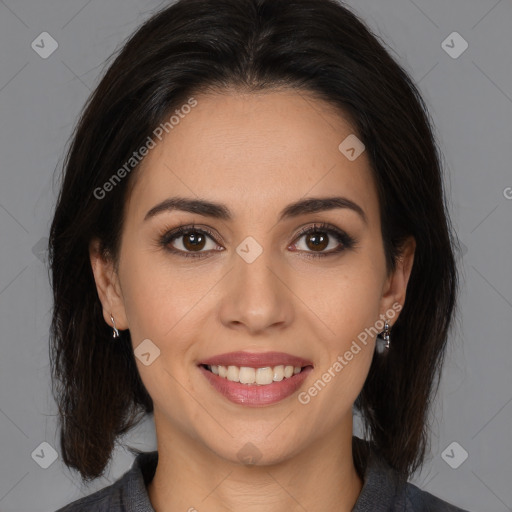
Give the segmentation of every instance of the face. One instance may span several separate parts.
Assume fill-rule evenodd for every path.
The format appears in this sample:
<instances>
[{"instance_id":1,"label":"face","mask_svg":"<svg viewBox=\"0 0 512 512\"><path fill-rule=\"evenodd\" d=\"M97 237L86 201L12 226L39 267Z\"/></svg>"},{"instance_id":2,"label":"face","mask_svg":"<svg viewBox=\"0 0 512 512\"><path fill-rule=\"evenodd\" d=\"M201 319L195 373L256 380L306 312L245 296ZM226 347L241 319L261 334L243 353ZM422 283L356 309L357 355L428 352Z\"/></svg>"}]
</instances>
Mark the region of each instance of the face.
<instances>
[{"instance_id":1,"label":"face","mask_svg":"<svg viewBox=\"0 0 512 512\"><path fill-rule=\"evenodd\" d=\"M237 462L251 442L263 464L283 460L336 437L335 432L352 428L352 406L366 379L375 348L375 333L383 331L383 314L394 324L404 301L413 253L411 249L392 275L386 272L377 194L366 152L351 160L338 147L354 130L346 119L328 105L301 92L288 90L253 94L197 95L197 105L146 155L127 203L117 273L91 249L91 259L107 324L112 313L119 329L129 329L134 349L150 355L136 359L141 378L153 400L159 444L179 437L211 456ZM163 208L164 201L177 197L223 205L218 210ZM220 362L235 367L223 378L200 365L214 357L227 354ZM287 208L290 204L310 199L339 198L331 203L309 203L310 208ZM244 380L277 378L272 384L232 383L237 375ZM299 374L280 373L279 364L302 368ZM261 359L237 359L233 352L254 354ZM175 233L182 226L189 231Z\"/></svg>"}]
</instances>

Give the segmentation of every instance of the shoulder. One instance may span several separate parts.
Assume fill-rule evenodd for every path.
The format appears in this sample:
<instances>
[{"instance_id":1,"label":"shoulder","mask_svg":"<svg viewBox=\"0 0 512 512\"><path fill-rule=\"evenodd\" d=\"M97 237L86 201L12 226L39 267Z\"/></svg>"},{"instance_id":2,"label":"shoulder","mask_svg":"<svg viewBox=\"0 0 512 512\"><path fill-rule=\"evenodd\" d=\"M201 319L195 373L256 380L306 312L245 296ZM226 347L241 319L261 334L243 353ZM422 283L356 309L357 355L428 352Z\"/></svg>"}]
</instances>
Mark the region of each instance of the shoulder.
<instances>
[{"instance_id":1,"label":"shoulder","mask_svg":"<svg viewBox=\"0 0 512 512\"><path fill-rule=\"evenodd\" d=\"M154 452L140 452L134 461L132 467L127 471L116 481L111 485L79 499L57 510L56 512L131 512L135 511L140 512L153 511L147 492L146 485L153 478L158 460L158 454L155 450Z\"/></svg>"},{"instance_id":2,"label":"shoulder","mask_svg":"<svg viewBox=\"0 0 512 512\"><path fill-rule=\"evenodd\" d=\"M468 512L466 509L462 509L439 498L421 489L415 485L409 482L405 486L405 501L406 503L405 510L409 512Z\"/></svg>"},{"instance_id":3,"label":"shoulder","mask_svg":"<svg viewBox=\"0 0 512 512\"><path fill-rule=\"evenodd\" d=\"M360 475L363 479L363 486L352 512L469 512L443 500L421 489L407 480L406 476L393 469L372 442L365 441L354 437L353 443L356 466Z\"/></svg>"},{"instance_id":4,"label":"shoulder","mask_svg":"<svg viewBox=\"0 0 512 512\"><path fill-rule=\"evenodd\" d=\"M79 499L57 510L56 512L82 512L91 511L100 512L113 511L120 512L125 510L122 506L121 498L122 499L121 491L118 485L122 478L113 484L90 495Z\"/></svg>"}]
</instances>

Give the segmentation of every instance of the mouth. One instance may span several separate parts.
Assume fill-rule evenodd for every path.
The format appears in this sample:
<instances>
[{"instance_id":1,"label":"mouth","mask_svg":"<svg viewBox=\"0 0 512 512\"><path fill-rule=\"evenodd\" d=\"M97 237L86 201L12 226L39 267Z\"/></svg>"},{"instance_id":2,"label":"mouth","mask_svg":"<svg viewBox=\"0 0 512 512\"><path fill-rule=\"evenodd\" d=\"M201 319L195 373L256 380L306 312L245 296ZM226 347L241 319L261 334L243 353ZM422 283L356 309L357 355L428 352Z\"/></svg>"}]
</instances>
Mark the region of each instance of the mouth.
<instances>
[{"instance_id":1,"label":"mouth","mask_svg":"<svg viewBox=\"0 0 512 512\"><path fill-rule=\"evenodd\" d=\"M216 365L200 364L199 366L203 368L207 371L221 378L234 383L238 383L250 386L268 386L275 382L280 382L291 378L296 375L301 373L307 369L313 369L312 365L299 366L289 365L282 365L259 367L228 365Z\"/></svg>"},{"instance_id":2,"label":"mouth","mask_svg":"<svg viewBox=\"0 0 512 512\"><path fill-rule=\"evenodd\" d=\"M228 400L236 404L255 407L264 406L276 403L289 397L297 391L303 384L308 375L313 369L313 362L287 353L270 351L257 353L238 351L214 356L199 362L197 367L213 389Z\"/></svg>"},{"instance_id":3,"label":"mouth","mask_svg":"<svg viewBox=\"0 0 512 512\"><path fill-rule=\"evenodd\" d=\"M233 352L215 356L201 362L197 366L200 372L206 379L212 389L232 403L252 407L260 407L274 404L292 396L304 383L313 368L312 362L302 358L281 352L250 353L246 352Z\"/></svg>"}]
</instances>

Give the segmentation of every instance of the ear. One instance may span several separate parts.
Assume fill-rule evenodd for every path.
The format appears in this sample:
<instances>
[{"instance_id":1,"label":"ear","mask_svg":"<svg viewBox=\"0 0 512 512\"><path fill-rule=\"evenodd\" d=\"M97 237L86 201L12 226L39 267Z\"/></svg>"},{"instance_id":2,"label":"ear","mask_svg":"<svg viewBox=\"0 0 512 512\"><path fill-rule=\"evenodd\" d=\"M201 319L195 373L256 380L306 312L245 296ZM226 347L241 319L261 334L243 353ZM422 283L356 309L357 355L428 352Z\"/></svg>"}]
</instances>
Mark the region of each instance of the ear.
<instances>
[{"instance_id":1,"label":"ear","mask_svg":"<svg viewBox=\"0 0 512 512\"><path fill-rule=\"evenodd\" d=\"M117 329L121 330L129 328L128 327L123 297L118 275L114 267L114 262L101 253L99 239L93 239L89 245L89 250L90 260L99 298L102 304L103 310L103 316L106 323L113 327L110 315L114 318Z\"/></svg>"},{"instance_id":2,"label":"ear","mask_svg":"<svg viewBox=\"0 0 512 512\"><path fill-rule=\"evenodd\" d=\"M401 249L400 255L397 261L395 271L388 276L383 288L381 302L381 315L385 315L390 309L396 313L393 323L398 319L399 311L403 308L406 297L406 290L410 275L412 270L416 246L415 238L411 236L406 239Z\"/></svg>"}]
</instances>

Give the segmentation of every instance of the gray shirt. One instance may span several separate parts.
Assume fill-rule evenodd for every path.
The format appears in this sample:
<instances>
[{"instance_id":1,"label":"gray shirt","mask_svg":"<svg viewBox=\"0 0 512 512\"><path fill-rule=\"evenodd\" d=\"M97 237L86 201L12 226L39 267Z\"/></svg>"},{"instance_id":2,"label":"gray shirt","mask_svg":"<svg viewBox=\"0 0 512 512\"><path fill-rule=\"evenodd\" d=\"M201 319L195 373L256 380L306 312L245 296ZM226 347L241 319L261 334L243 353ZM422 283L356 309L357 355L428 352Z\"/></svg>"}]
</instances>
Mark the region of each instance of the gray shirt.
<instances>
[{"instance_id":1,"label":"gray shirt","mask_svg":"<svg viewBox=\"0 0 512 512\"><path fill-rule=\"evenodd\" d=\"M363 486L352 512L469 512L442 500L406 481L372 450L364 470L364 481ZM140 453L135 459L131 468L113 484L86 497L79 499L55 512L155 512L149 499L146 487L153 477L156 469L158 458L158 451Z\"/></svg>"}]
</instances>

